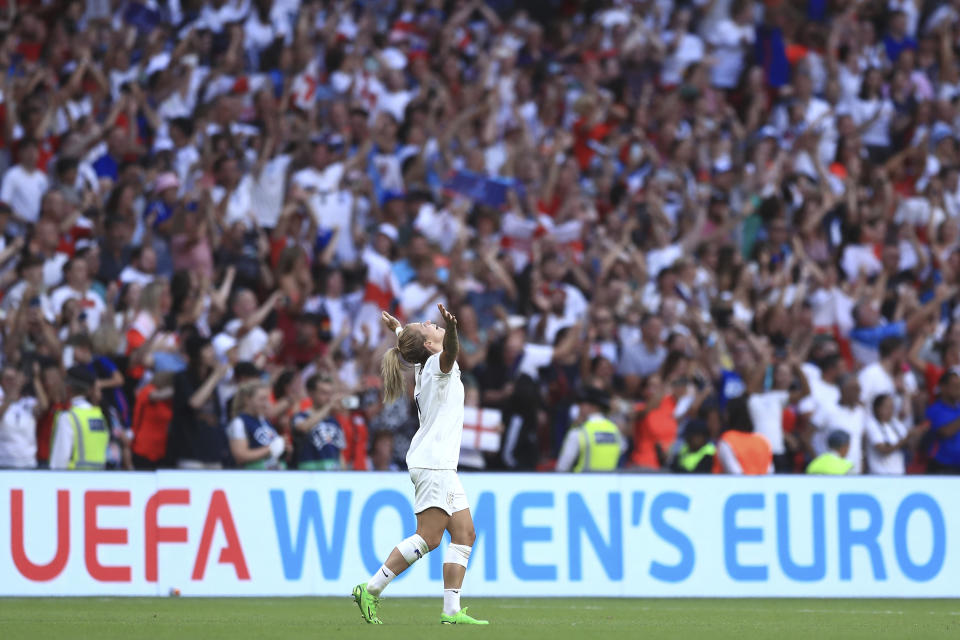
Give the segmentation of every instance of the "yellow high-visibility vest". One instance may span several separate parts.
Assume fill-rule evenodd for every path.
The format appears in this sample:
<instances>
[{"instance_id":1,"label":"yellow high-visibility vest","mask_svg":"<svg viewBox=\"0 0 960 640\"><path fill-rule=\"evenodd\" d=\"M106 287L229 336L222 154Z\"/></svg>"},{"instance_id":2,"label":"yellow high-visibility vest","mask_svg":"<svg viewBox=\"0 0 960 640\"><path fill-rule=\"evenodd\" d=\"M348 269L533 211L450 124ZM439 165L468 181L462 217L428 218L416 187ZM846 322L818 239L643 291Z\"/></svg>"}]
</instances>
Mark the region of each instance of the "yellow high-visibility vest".
<instances>
[{"instance_id":1,"label":"yellow high-visibility vest","mask_svg":"<svg viewBox=\"0 0 960 640\"><path fill-rule=\"evenodd\" d=\"M579 435L580 447L580 454L573 472L594 471L612 471L616 469L621 455L621 435L616 424L605 418L600 418L587 421L581 426Z\"/></svg>"},{"instance_id":2,"label":"yellow high-visibility vest","mask_svg":"<svg viewBox=\"0 0 960 640\"><path fill-rule=\"evenodd\" d=\"M78 407L65 411L58 412L55 418L56 425L61 415L67 415L74 432L74 440L72 453L67 468L71 470L103 470L106 464L107 450L110 438L110 430L107 420L99 407Z\"/></svg>"}]
</instances>

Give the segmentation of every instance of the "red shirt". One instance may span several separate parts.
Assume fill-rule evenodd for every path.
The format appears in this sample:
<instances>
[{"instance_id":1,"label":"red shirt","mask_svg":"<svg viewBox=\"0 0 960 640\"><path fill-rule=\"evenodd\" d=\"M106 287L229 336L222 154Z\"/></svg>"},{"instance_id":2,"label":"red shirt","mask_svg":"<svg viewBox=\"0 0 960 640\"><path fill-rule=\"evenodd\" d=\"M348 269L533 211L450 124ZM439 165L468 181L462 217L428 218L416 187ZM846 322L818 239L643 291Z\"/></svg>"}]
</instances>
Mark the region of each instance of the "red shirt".
<instances>
[{"instance_id":1,"label":"red shirt","mask_svg":"<svg viewBox=\"0 0 960 640\"><path fill-rule=\"evenodd\" d=\"M150 399L150 394L157 389L153 384L148 384L139 391L136 398L132 423L134 438L132 449L133 453L154 462L160 461L166 454L167 439L169 427L173 416L172 399L155 401Z\"/></svg>"},{"instance_id":2,"label":"red shirt","mask_svg":"<svg viewBox=\"0 0 960 640\"><path fill-rule=\"evenodd\" d=\"M676 407L676 398L671 395L666 395L657 407L647 413L635 423L635 447L631 457L632 464L648 468L657 469L661 467L659 457L657 453L657 444L665 452L672 446L677 437L678 424L674 416L674 411Z\"/></svg>"}]
</instances>

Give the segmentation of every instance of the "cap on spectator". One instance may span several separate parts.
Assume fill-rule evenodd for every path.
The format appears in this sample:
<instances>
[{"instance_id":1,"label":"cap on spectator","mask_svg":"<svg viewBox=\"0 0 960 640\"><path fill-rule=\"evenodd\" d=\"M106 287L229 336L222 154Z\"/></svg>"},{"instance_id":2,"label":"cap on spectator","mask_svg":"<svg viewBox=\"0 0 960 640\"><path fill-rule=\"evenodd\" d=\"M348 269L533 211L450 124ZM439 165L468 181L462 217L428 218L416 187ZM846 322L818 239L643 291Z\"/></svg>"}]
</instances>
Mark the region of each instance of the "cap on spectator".
<instances>
[{"instance_id":1,"label":"cap on spectator","mask_svg":"<svg viewBox=\"0 0 960 640\"><path fill-rule=\"evenodd\" d=\"M830 449L838 449L850 444L850 435L845 431L837 429L831 432L828 437L827 444Z\"/></svg>"},{"instance_id":2,"label":"cap on spectator","mask_svg":"<svg viewBox=\"0 0 960 640\"><path fill-rule=\"evenodd\" d=\"M605 411L609 410L611 399L609 393L598 387L592 386L583 387L578 395L578 401L591 404L600 408Z\"/></svg>"},{"instance_id":3,"label":"cap on spectator","mask_svg":"<svg viewBox=\"0 0 960 640\"><path fill-rule=\"evenodd\" d=\"M394 243L398 241L399 235L397 228L393 225L389 223L381 223L378 228L378 233L379 233L389 238Z\"/></svg>"},{"instance_id":4,"label":"cap on spectator","mask_svg":"<svg viewBox=\"0 0 960 640\"><path fill-rule=\"evenodd\" d=\"M66 382L73 389L85 392L92 388L96 381L96 377L90 370L85 367L77 365L72 367L67 370Z\"/></svg>"},{"instance_id":5,"label":"cap on spectator","mask_svg":"<svg viewBox=\"0 0 960 640\"><path fill-rule=\"evenodd\" d=\"M154 192L158 194L170 188L179 188L180 182L176 174L171 172L166 172L159 175L156 179L154 185Z\"/></svg>"},{"instance_id":6,"label":"cap on spectator","mask_svg":"<svg viewBox=\"0 0 960 640\"><path fill-rule=\"evenodd\" d=\"M262 372L254 363L247 361L242 361L235 364L233 372L235 380L250 378L259 378L262 376Z\"/></svg>"}]
</instances>

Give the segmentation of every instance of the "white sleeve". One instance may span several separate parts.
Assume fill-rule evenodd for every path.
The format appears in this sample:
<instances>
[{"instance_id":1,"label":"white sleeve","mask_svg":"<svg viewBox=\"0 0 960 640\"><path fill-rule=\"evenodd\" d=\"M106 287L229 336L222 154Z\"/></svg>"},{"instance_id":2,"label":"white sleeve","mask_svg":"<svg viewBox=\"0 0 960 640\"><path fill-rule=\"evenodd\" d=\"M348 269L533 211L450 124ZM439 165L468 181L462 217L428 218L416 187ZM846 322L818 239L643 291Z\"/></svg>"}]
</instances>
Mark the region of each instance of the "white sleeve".
<instances>
[{"instance_id":1,"label":"white sleeve","mask_svg":"<svg viewBox=\"0 0 960 640\"><path fill-rule=\"evenodd\" d=\"M578 427L569 429L563 443L557 462L556 471L561 472L566 472L571 470L575 464L579 456L580 451L579 436L582 429Z\"/></svg>"},{"instance_id":2,"label":"white sleeve","mask_svg":"<svg viewBox=\"0 0 960 640\"><path fill-rule=\"evenodd\" d=\"M717 455L725 472L729 474L742 475L743 472L734 452L726 442L722 440L717 444Z\"/></svg>"},{"instance_id":3,"label":"white sleeve","mask_svg":"<svg viewBox=\"0 0 960 640\"><path fill-rule=\"evenodd\" d=\"M57 419L55 427L55 433L50 455L50 469L67 469L71 457L74 444L74 429L69 412L62 412Z\"/></svg>"},{"instance_id":4,"label":"white sleeve","mask_svg":"<svg viewBox=\"0 0 960 640\"><path fill-rule=\"evenodd\" d=\"M0 200L8 203L11 202L13 189L13 181L11 178L10 169L4 175L2 181L0 184Z\"/></svg>"},{"instance_id":5,"label":"white sleeve","mask_svg":"<svg viewBox=\"0 0 960 640\"><path fill-rule=\"evenodd\" d=\"M708 42L715 47L725 46L732 47L738 45L740 38L740 30L729 20L723 20L717 24L708 36Z\"/></svg>"},{"instance_id":6,"label":"white sleeve","mask_svg":"<svg viewBox=\"0 0 960 640\"><path fill-rule=\"evenodd\" d=\"M228 423L227 430L227 435L229 440L237 440L241 439L246 440L246 434L242 419L240 417L236 417Z\"/></svg>"}]
</instances>

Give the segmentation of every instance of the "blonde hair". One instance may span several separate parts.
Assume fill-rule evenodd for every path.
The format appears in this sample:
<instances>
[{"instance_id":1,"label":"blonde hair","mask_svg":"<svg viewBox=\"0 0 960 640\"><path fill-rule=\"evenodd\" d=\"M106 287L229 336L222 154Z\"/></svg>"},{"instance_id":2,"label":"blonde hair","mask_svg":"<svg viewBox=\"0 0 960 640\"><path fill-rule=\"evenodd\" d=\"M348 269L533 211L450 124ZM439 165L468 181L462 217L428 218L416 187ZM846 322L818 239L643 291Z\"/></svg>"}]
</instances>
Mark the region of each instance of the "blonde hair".
<instances>
[{"instance_id":1,"label":"blonde hair","mask_svg":"<svg viewBox=\"0 0 960 640\"><path fill-rule=\"evenodd\" d=\"M114 356L118 354L122 336L113 322L101 322L100 326L90 336L91 343L94 353L102 355Z\"/></svg>"},{"instance_id":2,"label":"blonde hair","mask_svg":"<svg viewBox=\"0 0 960 640\"><path fill-rule=\"evenodd\" d=\"M232 401L231 414L232 419L237 417L244 412L252 415L251 407L253 398L259 390L267 387L266 384L260 381L253 381L240 384Z\"/></svg>"},{"instance_id":3,"label":"blonde hair","mask_svg":"<svg viewBox=\"0 0 960 640\"><path fill-rule=\"evenodd\" d=\"M163 292L168 286L167 282L162 279L156 279L144 287L140 292L137 305L138 310L143 310L155 315L159 313L161 298Z\"/></svg>"},{"instance_id":4,"label":"blonde hair","mask_svg":"<svg viewBox=\"0 0 960 640\"><path fill-rule=\"evenodd\" d=\"M404 369L413 364L423 364L431 354L424 345L425 339L422 333L408 326L403 329L398 337L398 345L390 349L384 354L381 366L381 374L384 384L384 404L391 404L406 393L406 385L403 374Z\"/></svg>"}]
</instances>

